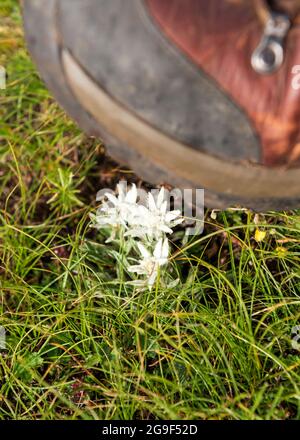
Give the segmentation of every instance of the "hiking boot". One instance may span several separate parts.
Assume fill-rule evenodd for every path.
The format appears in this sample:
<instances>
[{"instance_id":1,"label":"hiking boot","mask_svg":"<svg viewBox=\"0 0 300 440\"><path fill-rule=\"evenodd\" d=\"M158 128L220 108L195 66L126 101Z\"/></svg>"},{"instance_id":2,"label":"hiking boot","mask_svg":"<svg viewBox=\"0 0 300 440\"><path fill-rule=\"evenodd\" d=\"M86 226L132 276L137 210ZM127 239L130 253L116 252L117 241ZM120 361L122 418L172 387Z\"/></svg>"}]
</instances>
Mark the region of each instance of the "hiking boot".
<instances>
[{"instance_id":1,"label":"hiking boot","mask_svg":"<svg viewBox=\"0 0 300 440\"><path fill-rule=\"evenodd\" d=\"M275 1L183 0L28 0L23 5L26 35L29 48L47 85L59 102L87 133L103 140L110 155L121 163L129 165L143 179L156 184L166 183L179 188L205 188L205 205L216 208L240 205L258 210L300 208L300 64L300 9L298 0Z\"/></svg>"}]
</instances>

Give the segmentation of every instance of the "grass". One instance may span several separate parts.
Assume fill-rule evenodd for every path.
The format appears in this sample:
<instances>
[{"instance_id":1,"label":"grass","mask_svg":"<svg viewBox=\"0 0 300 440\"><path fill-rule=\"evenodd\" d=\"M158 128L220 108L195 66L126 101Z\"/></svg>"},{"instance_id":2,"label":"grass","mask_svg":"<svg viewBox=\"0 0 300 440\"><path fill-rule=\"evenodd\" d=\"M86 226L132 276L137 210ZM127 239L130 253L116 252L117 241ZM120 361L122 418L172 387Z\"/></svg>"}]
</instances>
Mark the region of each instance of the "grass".
<instances>
[{"instance_id":1,"label":"grass","mask_svg":"<svg viewBox=\"0 0 300 440\"><path fill-rule=\"evenodd\" d=\"M112 248L104 244L101 235L88 227L88 214L96 209L95 194L101 187L113 187L120 177L142 184L130 171L122 169L106 157L100 141L86 137L55 103L41 81L24 47L19 10L15 0L3 0L0 9L0 62L8 71L8 89L0 93L0 198L0 292L1 324L7 333L7 348L0 352L0 419L238 419L300 419L300 352L292 348L292 328L300 322L300 212L267 213L258 217L247 211L220 212L214 221L207 210L204 233L182 247L180 232L174 238L171 277L180 277L180 283L172 289L157 288L153 291L139 294L125 282L121 262L115 265ZM267 233L261 243L254 240L257 227Z\"/></svg>"}]
</instances>

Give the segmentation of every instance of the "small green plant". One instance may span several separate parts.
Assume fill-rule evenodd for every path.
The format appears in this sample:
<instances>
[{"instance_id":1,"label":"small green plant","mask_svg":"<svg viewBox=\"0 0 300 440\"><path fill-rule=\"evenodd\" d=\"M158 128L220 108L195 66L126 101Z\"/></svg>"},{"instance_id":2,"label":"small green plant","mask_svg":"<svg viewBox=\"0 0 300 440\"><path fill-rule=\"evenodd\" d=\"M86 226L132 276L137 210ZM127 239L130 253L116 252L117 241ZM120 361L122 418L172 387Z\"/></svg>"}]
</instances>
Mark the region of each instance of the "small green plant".
<instances>
[{"instance_id":1,"label":"small green plant","mask_svg":"<svg viewBox=\"0 0 300 440\"><path fill-rule=\"evenodd\" d=\"M49 191L51 198L47 202L56 213L67 214L71 212L74 207L79 207L83 206L82 201L78 198L79 190L77 189L80 184L80 181L75 183L73 174L70 170L58 168L57 173L56 173L48 179L50 184Z\"/></svg>"}]
</instances>

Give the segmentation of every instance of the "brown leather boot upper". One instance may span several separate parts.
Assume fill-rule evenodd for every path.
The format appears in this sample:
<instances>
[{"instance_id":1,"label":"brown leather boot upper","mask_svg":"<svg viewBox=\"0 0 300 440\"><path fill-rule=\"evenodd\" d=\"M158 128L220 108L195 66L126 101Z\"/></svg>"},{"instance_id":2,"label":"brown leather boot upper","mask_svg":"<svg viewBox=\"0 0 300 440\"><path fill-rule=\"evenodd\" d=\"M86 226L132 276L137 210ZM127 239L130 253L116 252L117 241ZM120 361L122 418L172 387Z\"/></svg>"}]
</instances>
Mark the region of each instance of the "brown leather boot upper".
<instances>
[{"instance_id":1,"label":"brown leather boot upper","mask_svg":"<svg viewBox=\"0 0 300 440\"><path fill-rule=\"evenodd\" d=\"M146 0L151 13L167 37L183 51L187 57L199 66L246 112L261 142L263 164L269 166L285 165L290 166L300 165L300 90L292 86L295 75L291 70L300 63L300 24L298 24L298 11L300 7L299 0L273 1L271 6L276 10L285 12L291 17L292 25L285 40L284 61L279 70L270 75L261 75L251 67L251 56L261 40L265 25L263 18L268 6L265 1L221 0L167 0Z\"/></svg>"}]
</instances>

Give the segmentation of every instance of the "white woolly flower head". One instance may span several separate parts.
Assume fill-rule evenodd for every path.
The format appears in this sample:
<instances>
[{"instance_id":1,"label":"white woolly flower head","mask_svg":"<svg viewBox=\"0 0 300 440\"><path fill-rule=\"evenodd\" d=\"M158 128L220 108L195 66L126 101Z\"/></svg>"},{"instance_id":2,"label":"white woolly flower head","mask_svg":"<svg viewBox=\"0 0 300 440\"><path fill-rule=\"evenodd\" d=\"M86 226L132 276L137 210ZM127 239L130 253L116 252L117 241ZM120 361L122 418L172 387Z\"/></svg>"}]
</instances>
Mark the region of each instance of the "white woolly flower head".
<instances>
[{"instance_id":1,"label":"white woolly flower head","mask_svg":"<svg viewBox=\"0 0 300 440\"><path fill-rule=\"evenodd\" d=\"M104 201L94 217L94 227L98 228L108 227L112 227L112 233L107 242L112 241L115 237L117 230L123 227L125 230L137 214L138 205L137 204L137 197L138 199L137 189L135 183L127 193L124 184L119 183L117 186L118 195L116 196L108 192L104 195L108 201Z\"/></svg>"},{"instance_id":2,"label":"white woolly flower head","mask_svg":"<svg viewBox=\"0 0 300 440\"><path fill-rule=\"evenodd\" d=\"M165 189L162 187L158 195L156 201L150 191L148 195L147 206L139 206L138 210L132 220L131 227L125 234L134 237L141 237L139 238L147 237L150 241L154 240L158 240L164 236L164 234L173 234L173 227L183 222L183 218L182 218L179 210L168 211L168 203L165 199Z\"/></svg>"},{"instance_id":3,"label":"white woolly flower head","mask_svg":"<svg viewBox=\"0 0 300 440\"><path fill-rule=\"evenodd\" d=\"M169 247L169 243L167 238L159 240L156 245L153 252L151 252L141 243L137 244L139 250L142 258L137 265L133 265L128 268L129 272L137 273L139 275L145 275L147 278L146 282L150 289L152 288L158 275L159 267L166 265L168 263Z\"/></svg>"}]
</instances>

